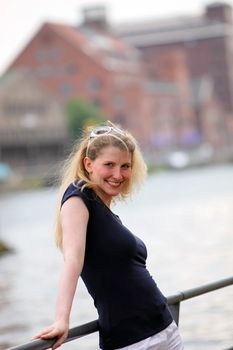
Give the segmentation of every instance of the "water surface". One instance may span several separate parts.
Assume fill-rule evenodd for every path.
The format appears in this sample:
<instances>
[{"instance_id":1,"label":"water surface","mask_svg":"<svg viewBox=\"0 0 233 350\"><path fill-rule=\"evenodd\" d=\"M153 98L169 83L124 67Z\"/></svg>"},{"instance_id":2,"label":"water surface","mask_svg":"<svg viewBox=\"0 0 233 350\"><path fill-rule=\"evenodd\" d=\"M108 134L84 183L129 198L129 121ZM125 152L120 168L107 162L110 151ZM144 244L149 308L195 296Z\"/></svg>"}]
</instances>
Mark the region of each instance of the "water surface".
<instances>
[{"instance_id":1,"label":"water surface","mask_svg":"<svg viewBox=\"0 0 233 350\"><path fill-rule=\"evenodd\" d=\"M132 231L143 239L148 249L147 266L162 291L167 295L227 277L232 275L233 257L233 166L221 166L158 174L149 177L143 188L136 196L124 203L118 204L112 209ZM51 188L40 190L0 195L0 236L15 249L15 253L0 258L0 349L26 342L39 330L49 324L53 319L56 292L60 268L62 263L62 256L55 247L53 239L53 218L56 190ZM180 319L180 330L187 350L215 350L226 349L233 345L233 287L226 288L182 303ZM96 312L81 280L75 298L71 316L71 327L90 321L97 318ZM98 335L94 334L65 345L63 349L72 350L79 348L85 350L96 350L98 346Z\"/></svg>"}]
</instances>

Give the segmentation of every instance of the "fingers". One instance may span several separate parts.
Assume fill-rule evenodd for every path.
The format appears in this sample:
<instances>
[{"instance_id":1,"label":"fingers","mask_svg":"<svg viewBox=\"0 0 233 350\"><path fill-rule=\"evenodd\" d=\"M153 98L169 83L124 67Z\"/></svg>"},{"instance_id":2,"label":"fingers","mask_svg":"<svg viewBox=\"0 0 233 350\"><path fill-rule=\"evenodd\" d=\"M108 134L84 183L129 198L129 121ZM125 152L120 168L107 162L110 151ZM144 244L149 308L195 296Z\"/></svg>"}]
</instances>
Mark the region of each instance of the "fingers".
<instances>
[{"instance_id":1,"label":"fingers","mask_svg":"<svg viewBox=\"0 0 233 350\"><path fill-rule=\"evenodd\" d=\"M38 339L42 337L47 334L49 334L52 330L53 328L51 327L49 327L45 329L40 332L34 336L33 337L32 339Z\"/></svg>"},{"instance_id":2,"label":"fingers","mask_svg":"<svg viewBox=\"0 0 233 350\"><path fill-rule=\"evenodd\" d=\"M52 329L54 330L50 330L41 334L40 337L40 338L44 339L48 339L62 336L63 334L64 333L59 331L56 329Z\"/></svg>"},{"instance_id":3,"label":"fingers","mask_svg":"<svg viewBox=\"0 0 233 350\"><path fill-rule=\"evenodd\" d=\"M39 333L35 335L32 339L45 339L43 340L57 338L55 342L52 346L52 349L54 350L59 347L63 343L66 338L69 332L61 329L59 329L53 326L51 326L43 330Z\"/></svg>"},{"instance_id":4,"label":"fingers","mask_svg":"<svg viewBox=\"0 0 233 350\"><path fill-rule=\"evenodd\" d=\"M62 344L66 338L66 335L61 336L54 344L53 343L52 350L54 350L62 345Z\"/></svg>"},{"instance_id":5,"label":"fingers","mask_svg":"<svg viewBox=\"0 0 233 350\"><path fill-rule=\"evenodd\" d=\"M52 330L52 331L48 333L41 336L41 339L46 339L57 338L56 342L52 345L52 349L54 350L62 345L62 344L65 340L67 336L67 334L68 333L64 332L58 334L57 330Z\"/></svg>"}]
</instances>

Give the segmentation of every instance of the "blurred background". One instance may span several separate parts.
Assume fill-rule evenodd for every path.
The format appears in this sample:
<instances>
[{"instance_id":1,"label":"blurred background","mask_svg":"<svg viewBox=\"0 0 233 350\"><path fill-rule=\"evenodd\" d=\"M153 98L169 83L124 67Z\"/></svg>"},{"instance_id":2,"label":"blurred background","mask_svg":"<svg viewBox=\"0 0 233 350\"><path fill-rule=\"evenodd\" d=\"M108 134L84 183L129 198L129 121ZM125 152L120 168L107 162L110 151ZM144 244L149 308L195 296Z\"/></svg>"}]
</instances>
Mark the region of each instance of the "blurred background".
<instances>
[{"instance_id":1,"label":"blurred background","mask_svg":"<svg viewBox=\"0 0 233 350\"><path fill-rule=\"evenodd\" d=\"M233 1L223 2L197 1L193 4L180 0L174 2L166 0L162 4L149 0L136 4L132 0L118 1L40 1L39 5L34 1L0 0L0 43L1 47L0 70L0 252L0 349L28 341L33 334L52 320L58 275L61 259L53 244L53 215L56 193L56 180L63 161L85 127L109 120L131 131L138 141L148 165L149 176L144 188L129 204L118 204L115 209L129 227L146 241L149 251L148 266L166 295L204 283L230 276L232 272L233 182ZM180 326L186 349L226 349L233 345L232 326L233 322L232 287L183 304ZM72 322L76 325L93 319L97 315L81 281ZM78 341L83 349L97 349L97 334ZM64 345L69 349L77 347L76 343Z\"/></svg>"}]
</instances>

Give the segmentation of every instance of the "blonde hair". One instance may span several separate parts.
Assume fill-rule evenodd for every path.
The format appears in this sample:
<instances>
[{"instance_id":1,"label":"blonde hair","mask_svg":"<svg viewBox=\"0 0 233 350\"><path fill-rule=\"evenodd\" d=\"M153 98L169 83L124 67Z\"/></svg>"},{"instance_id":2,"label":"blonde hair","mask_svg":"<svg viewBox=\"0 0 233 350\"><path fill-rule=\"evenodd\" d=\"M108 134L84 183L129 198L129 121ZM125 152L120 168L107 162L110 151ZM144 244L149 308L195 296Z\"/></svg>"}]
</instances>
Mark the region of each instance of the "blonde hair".
<instances>
[{"instance_id":1,"label":"blonde hair","mask_svg":"<svg viewBox=\"0 0 233 350\"><path fill-rule=\"evenodd\" d=\"M62 246L62 231L60 219L60 208L62 196L69 185L77 180L82 180L86 184L82 187L86 187L95 189L96 184L91 181L84 166L84 159L87 155L91 160L95 160L98 156L103 148L110 146L116 147L123 150L127 150L132 156L132 173L129 180L125 184L121 192L117 197L117 199L125 199L130 194L140 187L144 181L147 173L147 168L142 156L140 149L134 137L127 131L120 129L111 123L111 132L100 134L94 137L91 137L91 132L94 128L88 128L83 134L83 136L80 141L73 148L73 150L65 162L61 173L60 186L58 194L58 200L56 213L55 232L56 244L60 249Z\"/></svg>"}]
</instances>

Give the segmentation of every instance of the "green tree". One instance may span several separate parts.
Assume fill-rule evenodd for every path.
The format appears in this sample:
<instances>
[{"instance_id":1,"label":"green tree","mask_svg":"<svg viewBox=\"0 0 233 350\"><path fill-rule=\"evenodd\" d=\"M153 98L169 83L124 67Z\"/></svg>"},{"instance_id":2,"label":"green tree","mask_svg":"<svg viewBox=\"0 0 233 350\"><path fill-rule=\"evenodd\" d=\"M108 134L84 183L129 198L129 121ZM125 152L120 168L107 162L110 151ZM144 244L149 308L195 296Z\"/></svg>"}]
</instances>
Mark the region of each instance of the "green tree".
<instances>
[{"instance_id":1,"label":"green tree","mask_svg":"<svg viewBox=\"0 0 233 350\"><path fill-rule=\"evenodd\" d=\"M80 138L82 134L82 130L91 125L95 125L100 123L106 120L101 112L97 107L90 103L84 100L79 98L71 100L69 103L68 101L66 112L67 111L68 122L68 126L71 142Z\"/></svg>"}]
</instances>

